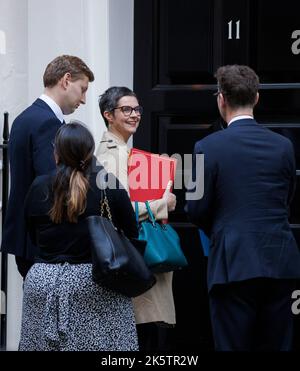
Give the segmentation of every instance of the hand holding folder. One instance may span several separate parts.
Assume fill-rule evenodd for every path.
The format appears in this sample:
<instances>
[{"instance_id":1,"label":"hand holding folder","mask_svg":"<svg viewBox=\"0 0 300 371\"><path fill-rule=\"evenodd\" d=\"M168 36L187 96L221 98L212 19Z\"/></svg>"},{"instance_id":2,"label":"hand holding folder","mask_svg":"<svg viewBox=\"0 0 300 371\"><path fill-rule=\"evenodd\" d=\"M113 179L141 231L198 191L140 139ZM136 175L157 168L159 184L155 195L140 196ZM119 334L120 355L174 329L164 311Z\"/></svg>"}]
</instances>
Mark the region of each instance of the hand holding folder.
<instances>
[{"instance_id":1,"label":"hand holding folder","mask_svg":"<svg viewBox=\"0 0 300 371\"><path fill-rule=\"evenodd\" d=\"M171 179L168 183L165 191L162 198L164 199L168 206L168 211L174 211L176 206L176 196L172 193L171 192L173 183Z\"/></svg>"}]
</instances>

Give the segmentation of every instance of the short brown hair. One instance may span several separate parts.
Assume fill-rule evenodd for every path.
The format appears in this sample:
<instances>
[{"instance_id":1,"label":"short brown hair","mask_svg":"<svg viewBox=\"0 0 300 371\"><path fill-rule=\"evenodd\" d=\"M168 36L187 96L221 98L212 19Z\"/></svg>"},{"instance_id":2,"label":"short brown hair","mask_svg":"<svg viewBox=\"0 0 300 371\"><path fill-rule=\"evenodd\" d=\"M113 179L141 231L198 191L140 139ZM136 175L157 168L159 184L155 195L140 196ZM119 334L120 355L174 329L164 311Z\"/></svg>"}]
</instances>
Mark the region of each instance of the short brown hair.
<instances>
[{"instance_id":1,"label":"short brown hair","mask_svg":"<svg viewBox=\"0 0 300 371\"><path fill-rule=\"evenodd\" d=\"M84 62L79 58L75 56L66 55L62 55L57 57L47 65L46 69L43 76L44 87L51 87L55 86L58 82L66 73L70 73L73 81L75 81L83 77L83 75L87 76L90 82L94 81L94 74Z\"/></svg>"},{"instance_id":2,"label":"short brown hair","mask_svg":"<svg viewBox=\"0 0 300 371\"><path fill-rule=\"evenodd\" d=\"M235 108L249 106L254 106L256 97L259 87L259 79L255 72L249 67L244 65L228 65L220 67L216 72L215 76L218 82L219 90L223 95L228 104L231 108Z\"/></svg>"}]
</instances>

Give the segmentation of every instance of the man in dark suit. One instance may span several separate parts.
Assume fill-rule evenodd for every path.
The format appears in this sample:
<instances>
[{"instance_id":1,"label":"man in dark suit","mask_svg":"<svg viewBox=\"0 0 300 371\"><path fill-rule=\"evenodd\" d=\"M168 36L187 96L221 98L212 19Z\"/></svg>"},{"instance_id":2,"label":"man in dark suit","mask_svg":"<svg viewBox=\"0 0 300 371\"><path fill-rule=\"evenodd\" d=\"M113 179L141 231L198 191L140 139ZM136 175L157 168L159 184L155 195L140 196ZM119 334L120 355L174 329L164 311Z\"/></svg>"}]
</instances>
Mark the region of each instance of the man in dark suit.
<instances>
[{"instance_id":1,"label":"man in dark suit","mask_svg":"<svg viewBox=\"0 0 300 371\"><path fill-rule=\"evenodd\" d=\"M228 124L227 129L212 134L196 143L194 155L204 154L204 194L202 199L187 201L187 210L192 222L206 231L211 241L208 265L208 282L211 318L216 350L291 350L293 319L291 309L291 295L295 285L294 280L300 277L300 254L288 222L288 206L293 194L296 172L293 147L290 140L258 124L253 117L253 109L259 98L258 92L259 80L254 71L246 66L231 65L218 68L216 75L218 83L217 101L220 114ZM193 171L193 179L197 171L194 160Z\"/></svg>"},{"instance_id":2,"label":"man in dark suit","mask_svg":"<svg viewBox=\"0 0 300 371\"><path fill-rule=\"evenodd\" d=\"M43 80L45 89L43 94L14 120L11 131L9 142L10 177L11 183L10 193L2 238L1 252L15 254L19 272L24 278L34 261L35 252L36 248L31 242L26 231L23 206L25 197L32 182L36 176L48 173L55 169L55 162L53 152L53 145L55 136L58 129L64 122L64 115L68 115L75 111L80 105L85 103L88 84L94 80L94 75L85 63L78 57L66 55L61 55L48 64L44 73Z\"/></svg>"}]
</instances>

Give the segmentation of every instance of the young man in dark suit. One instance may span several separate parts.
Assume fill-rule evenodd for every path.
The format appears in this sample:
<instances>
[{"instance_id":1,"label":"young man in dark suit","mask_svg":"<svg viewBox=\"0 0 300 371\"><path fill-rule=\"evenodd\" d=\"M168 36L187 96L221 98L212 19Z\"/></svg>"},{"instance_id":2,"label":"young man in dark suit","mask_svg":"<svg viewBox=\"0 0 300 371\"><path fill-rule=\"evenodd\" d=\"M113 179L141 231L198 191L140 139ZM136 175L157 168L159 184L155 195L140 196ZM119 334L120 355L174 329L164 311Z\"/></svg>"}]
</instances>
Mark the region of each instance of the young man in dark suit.
<instances>
[{"instance_id":1,"label":"young man in dark suit","mask_svg":"<svg viewBox=\"0 0 300 371\"><path fill-rule=\"evenodd\" d=\"M204 154L204 195L202 199L187 202L187 210L192 222L204 229L210 237L210 252L208 264L208 282L211 318L216 350L291 350L293 319L291 309L291 295L294 289L295 279L300 277L300 254L288 222L288 207L293 194L296 173L293 147L289 139L277 134L258 124L253 117L253 109L258 101L259 79L253 70L246 66L232 65L219 68L216 73L218 84L217 101L220 114L228 125L227 129L210 135L196 143L194 154ZM193 178L197 170L194 163Z\"/></svg>"},{"instance_id":2,"label":"young man in dark suit","mask_svg":"<svg viewBox=\"0 0 300 371\"><path fill-rule=\"evenodd\" d=\"M81 59L75 56L63 55L56 58L48 64L44 73L43 80L45 89L43 94L14 120L11 131L9 142L10 177L11 183L10 193L2 238L1 252L15 254L19 272L24 278L34 261L35 247L31 242L26 231L23 206L25 197L32 182L36 176L48 173L55 169L55 162L53 152L53 145L55 136L58 129L64 122L64 116L73 113L81 104L85 104L88 86L94 79L93 73Z\"/></svg>"}]
</instances>

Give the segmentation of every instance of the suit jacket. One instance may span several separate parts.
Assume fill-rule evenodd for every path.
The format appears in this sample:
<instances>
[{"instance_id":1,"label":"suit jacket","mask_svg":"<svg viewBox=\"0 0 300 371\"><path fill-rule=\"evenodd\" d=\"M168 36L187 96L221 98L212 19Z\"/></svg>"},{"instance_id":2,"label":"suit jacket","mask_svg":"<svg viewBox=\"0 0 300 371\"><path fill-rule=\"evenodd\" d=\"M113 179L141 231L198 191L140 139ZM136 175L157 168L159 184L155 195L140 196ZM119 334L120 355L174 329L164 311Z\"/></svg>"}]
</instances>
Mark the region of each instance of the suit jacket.
<instances>
[{"instance_id":1,"label":"suit jacket","mask_svg":"<svg viewBox=\"0 0 300 371\"><path fill-rule=\"evenodd\" d=\"M24 111L15 119L13 123L9 141L8 149L10 165L10 177L11 185L7 211L3 230L1 250L6 253L10 253L29 260L33 260L36 252L36 247L31 242L26 229L24 215L24 201L28 190L35 177L41 175L46 174L55 169L55 162L53 152L53 143L57 130L62 124L48 105L39 98L33 104Z\"/></svg>"},{"instance_id":2,"label":"suit jacket","mask_svg":"<svg viewBox=\"0 0 300 371\"><path fill-rule=\"evenodd\" d=\"M172 287L172 282L173 272L155 274L156 280L156 284L149 290L143 294L132 299L135 315L135 320L137 324L153 322L163 322L171 325L175 324L175 310ZM128 193L128 168L127 164L128 160L129 150L125 142L124 142L113 134L108 131L104 133L96 153L98 161L103 165L107 172L114 174L120 181ZM160 199L150 202L150 206L157 220L168 218L167 205L165 201ZM142 220L148 216L144 203L139 203L139 219Z\"/></svg>"},{"instance_id":3,"label":"suit jacket","mask_svg":"<svg viewBox=\"0 0 300 371\"><path fill-rule=\"evenodd\" d=\"M214 284L221 284L258 277L281 278L300 278L300 253L288 222L288 206L294 191L296 172L293 147L290 140L258 124L253 119L242 119L232 123L227 129L210 135L196 143L194 153L204 153L204 195L202 199L187 202L187 210L192 222L204 229L211 239L210 254L208 262L208 286L210 290ZM193 177L196 171L194 160L193 171Z\"/></svg>"}]
</instances>

